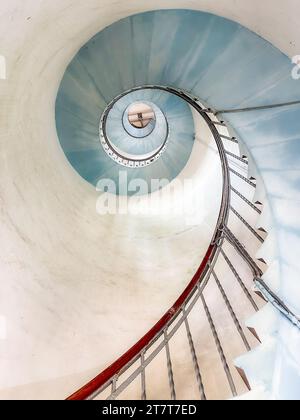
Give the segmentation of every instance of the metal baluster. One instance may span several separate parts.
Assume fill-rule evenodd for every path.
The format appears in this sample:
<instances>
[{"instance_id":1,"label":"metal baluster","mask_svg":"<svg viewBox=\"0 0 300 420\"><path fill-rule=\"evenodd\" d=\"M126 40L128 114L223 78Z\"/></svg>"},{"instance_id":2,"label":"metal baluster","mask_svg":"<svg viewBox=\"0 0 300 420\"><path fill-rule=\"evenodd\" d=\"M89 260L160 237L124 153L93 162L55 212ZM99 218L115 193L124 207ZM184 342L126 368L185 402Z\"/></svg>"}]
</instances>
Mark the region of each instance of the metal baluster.
<instances>
[{"instance_id":1,"label":"metal baluster","mask_svg":"<svg viewBox=\"0 0 300 420\"><path fill-rule=\"evenodd\" d=\"M164 339L166 352L167 360L168 375L170 390L171 394L171 398L172 400L176 400L176 395L174 379L172 365L170 354L170 352L168 338L166 330L164 332Z\"/></svg>"},{"instance_id":2,"label":"metal baluster","mask_svg":"<svg viewBox=\"0 0 300 420\"><path fill-rule=\"evenodd\" d=\"M223 298L232 318L237 329L240 335L247 350L248 351L252 350L251 349L250 345L245 335L238 319L232 307L223 287L222 286L214 270L213 269L212 273L216 283L220 291Z\"/></svg>"},{"instance_id":3,"label":"metal baluster","mask_svg":"<svg viewBox=\"0 0 300 420\"><path fill-rule=\"evenodd\" d=\"M235 159L244 163L244 164L248 165L248 162L246 160L239 156L235 155L235 154L228 151L225 151L225 153L229 156L230 156Z\"/></svg>"},{"instance_id":4,"label":"metal baluster","mask_svg":"<svg viewBox=\"0 0 300 420\"><path fill-rule=\"evenodd\" d=\"M199 389L201 400L206 400L206 397L203 383L198 361L192 336L187 318L186 316L185 318L185 325L191 353L192 357L193 365L196 376L197 382ZM183 311L184 317L185 315L185 311Z\"/></svg>"},{"instance_id":5,"label":"metal baluster","mask_svg":"<svg viewBox=\"0 0 300 420\"><path fill-rule=\"evenodd\" d=\"M238 144L238 140L234 137L230 137L225 135L220 134L220 137L224 139L228 140L237 144Z\"/></svg>"},{"instance_id":6,"label":"metal baluster","mask_svg":"<svg viewBox=\"0 0 300 420\"><path fill-rule=\"evenodd\" d=\"M245 197L237 190L233 187L231 185L231 190L246 203L254 210L259 214L261 214L262 213L260 209L257 207L249 200Z\"/></svg>"},{"instance_id":7,"label":"metal baluster","mask_svg":"<svg viewBox=\"0 0 300 420\"><path fill-rule=\"evenodd\" d=\"M231 206L230 207L231 211L237 216L239 220L243 222L243 223L252 234L262 243L264 243L264 239L259 235L241 215Z\"/></svg>"},{"instance_id":8,"label":"metal baluster","mask_svg":"<svg viewBox=\"0 0 300 420\"><path fill-rule=\"evenodd\" d=\"M226 127L226 124L222 121L218 122L220 121L211 121L214 125L218 125L221 126Z\"/></svg>"},{"instance_id":9,"label":"metal baluster","mask_svg":"<svg viewBox=\"0 0 300 420\"><path fill-rule=\"evenodd\" d=\"M235 175L241 179L245 182L252 186L252 187L256 188L256 184L236 171L234 169L230 168L228 169Z\"/></svg>"},{"instance_id":10,"label":"metal baluster","mask_svg":"<svg viewBox=\"0 0 300 420\"><path fill-rule=\"evenodd\" d=\"M279 298L268 286L262 279L255 279L255 284L258 289L262 294L266 300L272 304L276 309L280 311L282 315L286 317L292 324L300 329L300 318L292 312L292 310L286 305L284 301Z\"/></svg>"},{"instance_id":11,"label":"metal baluster","mask_svg":"<svg viewBox=\"0 0 300 420\"><path fill-rule=\"evenodd\" d=\"M223 250L224 249L221 249L221 253L232 272L240 285L246 296L255 310L258 311L259 309L257 305L251 295L249 291L242 280L227 256Z\"/></svg>"},{"instance_id":12,"label":"metal baluster","mask_svg":"<svg viewBox=\"0 0 300 420\"><path fill-rule=\"evenodd\" d=\"M206 109L202 109L201 112L203 113L210 114L214 114L215 111L210 108L204 108ZM196 102L200 100L197 98L194 99L195 103Z\"/></svg>"},{"instance_id":13,"label":"metal baluster","mask_svg":"<svg viewBox=\"0 0 300 420\"><path fill-rule=\"evenodd\" d=\"M111 387L112 385L111 395L106 399L109 400L114 400L115 398L114 393L116 392L117 384L117 380L118 380L117 376L114 376L112 382Z\"/></svg>"},{"instance_id":14,"label":"metal baluster","mask_svg":"<svg viewBox=\"0 0 300 420\"><path fill-rule=\"evenodd\" d=\"M141 376L141 386L142 390L141 395L141 400L146 400L146 385L145 370L145 366L144 368L145 362L145 355L144 350L141 354L141 365L142 369Z\"/></svg>"},{"instance_id":15,"label":"metal baluster","mask_svg":"<svg viewBox=\"0 0 300 420\"><path fill-rule=\"evenodd\" d=\"M245 246L241 244L241 243L235 236L227 226L224 226L223 231L226 237L226 238L229 242L236 250L247 263L251 269L254 277L258 277L258 278L262 277L263 273L256 263L250 255L245 248Z\"/></svg>"},{"instance_id":16,"label":"metal baluster","mask_svg":"<svg viewBox=\"0 0 300 420\"><path fill-rule=\"evenodd\" d=\"M237 392L236 389L227 361L220 341L211 315L205 300L203 294L201 294L201 298L208 321L215 341L217 348L218 352L220 356L223 367L233 396L237 396Z\"/></svg>"}]
</instances>

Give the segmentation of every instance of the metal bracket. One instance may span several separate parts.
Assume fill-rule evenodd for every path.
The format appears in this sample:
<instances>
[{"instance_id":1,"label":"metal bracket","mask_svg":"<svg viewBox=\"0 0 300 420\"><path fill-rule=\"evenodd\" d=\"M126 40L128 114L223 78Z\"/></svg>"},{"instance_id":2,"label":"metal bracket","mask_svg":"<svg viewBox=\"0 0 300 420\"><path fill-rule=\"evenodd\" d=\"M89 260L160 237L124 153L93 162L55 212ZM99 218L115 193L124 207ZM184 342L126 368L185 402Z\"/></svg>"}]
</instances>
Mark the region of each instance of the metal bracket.
<instances>
[{"instance_id":1,"label":"metal bracket","mask_svg":"<svg viewBox=\"0 0 300 420\"><path fill-rule=\"evenodd\" d=\"M255 285L262 294L266 300L270 303L286 317L292 324L300 329L300 318L294 314L282 300L269 288L263 280L259 278L255 278L254 281Z\"/></svg>"}]
</instances>

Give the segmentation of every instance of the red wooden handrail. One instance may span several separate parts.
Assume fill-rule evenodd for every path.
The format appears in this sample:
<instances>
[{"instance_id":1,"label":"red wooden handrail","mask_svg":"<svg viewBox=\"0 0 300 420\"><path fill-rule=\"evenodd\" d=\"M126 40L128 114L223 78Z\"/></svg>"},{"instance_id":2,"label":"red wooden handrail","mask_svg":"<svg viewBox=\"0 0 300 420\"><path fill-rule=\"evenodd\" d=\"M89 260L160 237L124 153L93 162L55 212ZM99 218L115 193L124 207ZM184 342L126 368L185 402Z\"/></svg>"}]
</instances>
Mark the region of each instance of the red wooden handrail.
<instances>
[{"instance_id":1,"label":"red wooden handrail","mask_svg":"<svg viewBox=\"0 0 300 420\"><path fill-rule=\"evenodd\" d=\"M122 370L128 363L141 353L142 350L156 337L158 333L164 329L170 320L175 317L184 304L196 285L200 277L204 272L208 265L209 261L217 247L216 245L210 245L197 271L186 288L174 304L156 324L134 345L125 353L111 365L80 389L66 399L69 400L83 400L88 398Z\"/></svg>"}]
</instances>

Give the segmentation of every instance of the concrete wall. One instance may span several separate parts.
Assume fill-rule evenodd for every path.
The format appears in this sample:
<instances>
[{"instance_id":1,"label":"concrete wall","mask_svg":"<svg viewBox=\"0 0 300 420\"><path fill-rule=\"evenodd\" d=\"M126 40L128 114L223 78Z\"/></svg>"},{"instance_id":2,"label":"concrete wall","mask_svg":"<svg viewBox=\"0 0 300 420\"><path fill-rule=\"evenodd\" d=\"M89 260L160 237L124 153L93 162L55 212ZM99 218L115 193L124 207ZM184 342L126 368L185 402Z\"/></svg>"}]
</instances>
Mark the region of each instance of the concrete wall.
<instances>
[{"instance_id":1,"label":"concrete wall","mask_svg":"<svg viewBox=\"0 0 300 420\"><path fill-rule=\"evenodd\" d=\"M1 238L5 246L1 255L1 317L4 331L1 343L1 397L63 398L111 362L139 338L162 314L173 302L190 279L205 251L213 232L221 195L213 191L197 225L191 226L181 217L113 216L101 217L96 213L97 191L76 174L67 161L60 147L55 128L54 105L60 79L73 51L79 47L87 34L82 27L88 27L88 19L94 19L93 8L82 20L82 9L76 9L77 27L66 9L64 14L51 3L46 7L37 8L37 2L32 2L35 12L30 8L16 9L11 27L11 20L4 16L2 21L7 23L7 43L5 48L8 66L8 78L0 83L4 105L1 109ZM199 179L199 188L204 192L210 188L210 181L202 176L202 169L216 175L217 182L216 189L220 192L220 178L218 158L215 152L197 142L190 165L186 169L187 176ZM61 18L45 25L50 13L58 14ZM21 16L29 30L19 27ZM200 171L195 163L200 158L203 164ZM204 134L204 139L210 143L212 139ZM98 21L93 30L102 25ZM77 35L72 33L76 26Z\"/></svg>"}]
</instances>

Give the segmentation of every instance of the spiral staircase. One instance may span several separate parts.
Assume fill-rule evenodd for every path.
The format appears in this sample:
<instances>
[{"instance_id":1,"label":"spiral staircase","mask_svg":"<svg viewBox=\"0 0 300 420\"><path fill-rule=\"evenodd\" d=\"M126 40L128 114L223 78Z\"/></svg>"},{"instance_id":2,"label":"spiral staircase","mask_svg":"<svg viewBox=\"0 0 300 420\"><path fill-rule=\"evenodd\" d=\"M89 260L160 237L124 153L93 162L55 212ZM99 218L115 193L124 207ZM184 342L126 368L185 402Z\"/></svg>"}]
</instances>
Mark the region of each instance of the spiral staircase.
<instances>
[{"instance_id":1,"label":"spiral staircase","mask_svg":"<svg viewBox=\"0 0 300 420\"><path fill-rule=\"evenodd\" d=\"M119 399L299 399L300 379L299 336L299 221L299 130L300 84L292 78L290 59L264 39L232 20L199 10L202 6L178 4L181 9L168 9L168 1L151 11L142 6L116 11L115 6L69 2L22 6L16 1L16 9L6 5L0 19L26 20L25 39L11 38L15 23L8 24L4 41L7 70L1 84L5 107L1 113L2 153L1 222L5 247L1 262L4 283L1 294L3 349L0 398ZM96 214L96 201L106 196L107 179L117 186L112 194L120 204L130 199L135 209L150 197L163 198L167 205L167 214ZM155 120L141 130L129 125L127 116L131 105L147 104L154 112ZM168 202L168 186L175 191L176 202L190 208L199 195L195 213L172 215L173 203ZM184 200L177 181L192 180L195 188ZM138 179L147 187L147 193L125 187ZM75 25L86 10L93 25ZM60 30L60 40L50 43L56 29ZM43 10L51 15L49 27ZM152 184L156 178L165 184Z\"/></svg>"}]
</instances>

